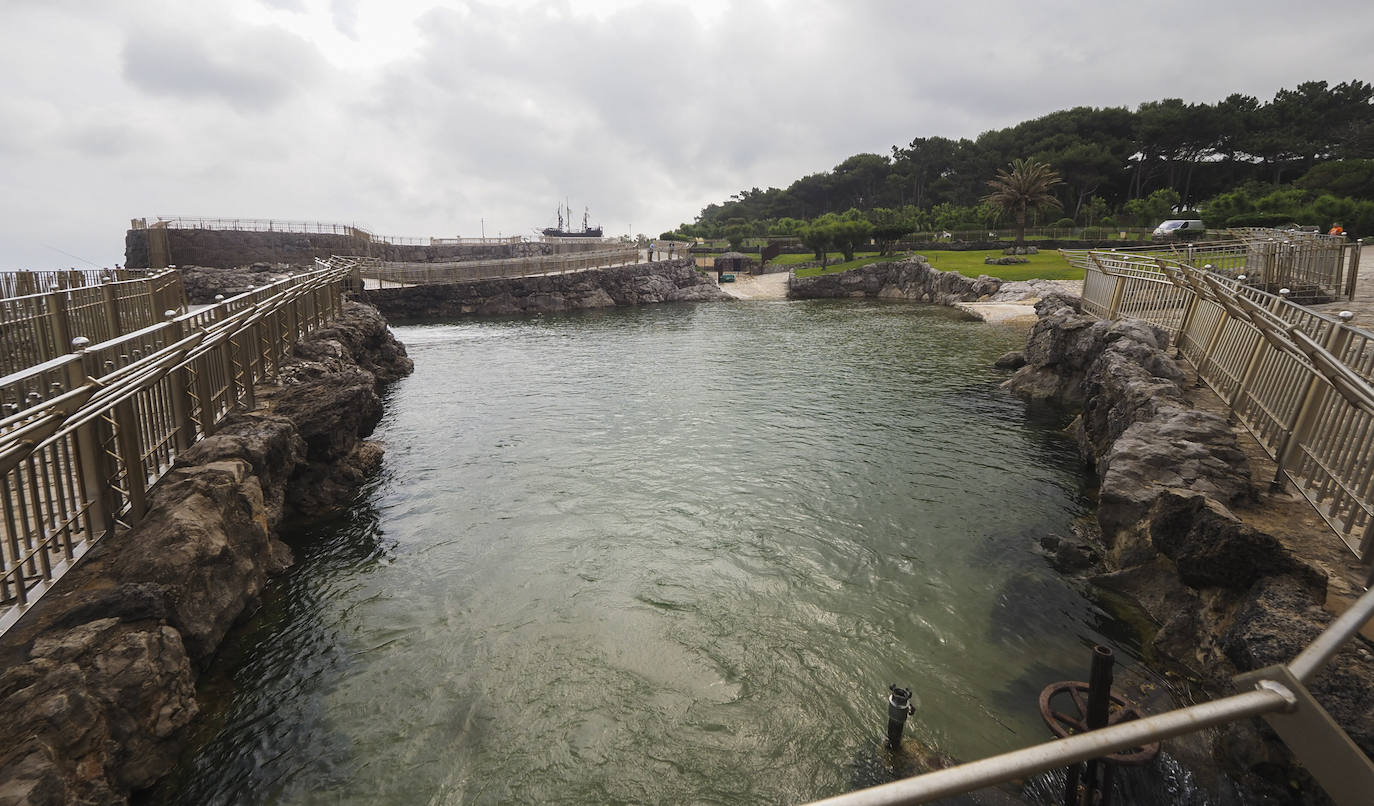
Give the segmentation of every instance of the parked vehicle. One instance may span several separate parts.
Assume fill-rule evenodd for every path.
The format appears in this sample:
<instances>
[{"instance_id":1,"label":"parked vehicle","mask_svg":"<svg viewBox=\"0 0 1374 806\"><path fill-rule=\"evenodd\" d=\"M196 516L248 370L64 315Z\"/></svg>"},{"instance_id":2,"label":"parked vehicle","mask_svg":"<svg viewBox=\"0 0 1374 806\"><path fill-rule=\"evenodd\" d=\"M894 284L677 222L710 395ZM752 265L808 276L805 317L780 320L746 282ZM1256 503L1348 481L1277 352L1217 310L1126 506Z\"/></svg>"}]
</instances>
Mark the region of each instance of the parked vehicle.
<instances>
[{"instance_id":1,"label":"parked vehicle","mask_svg":"<svg viewBox=\"0 0 1374 806\"><path fill-rule=\"evenodd\" d=\"M1202 221L1195 219L1174 219L1164 221L1152 233L1152 240L1194 240L1202 237L1206 231Z\"/></svg>"}]
</instances>

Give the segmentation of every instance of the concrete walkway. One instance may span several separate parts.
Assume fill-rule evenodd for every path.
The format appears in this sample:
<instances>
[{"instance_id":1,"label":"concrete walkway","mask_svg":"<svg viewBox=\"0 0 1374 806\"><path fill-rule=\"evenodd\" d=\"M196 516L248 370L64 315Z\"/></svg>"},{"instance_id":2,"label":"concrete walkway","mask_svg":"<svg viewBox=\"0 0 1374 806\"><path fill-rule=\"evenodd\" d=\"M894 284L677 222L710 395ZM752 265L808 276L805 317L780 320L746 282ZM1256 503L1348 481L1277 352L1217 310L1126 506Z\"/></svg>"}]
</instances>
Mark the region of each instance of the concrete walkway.
<instances>
[{"instance_id":1,"label":"concrete walkway","mask_svg":"<svg viewBox=\"0 0 1374 806\"><path fill-rule=\"evenodd\" d=\"M1364 330L1374 331L1374 244L1369 244L1362 249L1360 263L1358 267L1355 296L1353 300L1343 300L1328 304L1309 306L1314 310L1331 315L1347 310L1355 314L1351 324Z\"/></svg>"},{"instance_id":2,"label":"concrete walkway","mask_svg":"<svg viewBox=\"0 0 1374 806\"><path fill-rule=\"evenodd\" d=\"M736 299L749 300L785 300L787 295L789 272L779 272L770 274L756 275L737 273L735 283L722 283L718 286L725 292Z\"/></svg>"}]
</instances>

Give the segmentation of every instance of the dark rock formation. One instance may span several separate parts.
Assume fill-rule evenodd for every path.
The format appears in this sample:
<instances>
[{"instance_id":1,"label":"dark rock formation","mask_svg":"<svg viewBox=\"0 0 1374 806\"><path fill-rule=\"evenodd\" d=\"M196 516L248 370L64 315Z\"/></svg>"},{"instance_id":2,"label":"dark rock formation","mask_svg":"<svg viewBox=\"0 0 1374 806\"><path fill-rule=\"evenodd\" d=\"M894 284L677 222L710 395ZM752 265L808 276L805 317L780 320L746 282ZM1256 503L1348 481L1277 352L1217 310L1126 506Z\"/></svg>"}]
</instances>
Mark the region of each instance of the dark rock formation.
<instances>
[{"instance_id":1,"label":"dark rock formation","mask_svg":"<svg viewBox=\"0 0 1374 806\"><path fill-rule=\"evenodd\" d=\"M1097 518L1104 546L1097 564L1092 551L1043 544L1057 568L1066 571L1097 565L1094 585L1132 597L1160 626L1151 643L1163 663L1201 681L1213 697L1232 693L1230 680L1235 674L1289 661L1333 618L1322 608L1328 578L1311 564L1292 554L1276 537L1246 525L1234 512L1256 500L1247 457L1225 418L1194 408L1184 385L1188 374L1167 353L1168 335L1152 325L1136 321L1104 322L1082 314L1078 300L1051 295L1037 304L1038 319L1023 353L1025 363L1004 385L1026 399L1051 401L1081 408L1074 427L1082 455L1099 470L1100 490ZM1311 686L1314 695L1367 753L1374 753L1374 658L1359 642L1343 650ZM1216 754L1243 769L1261 791L1275 791L1266 781L1288 782L1286 752L1243 725L1220 731Z\"/></svg>"},{"instance_id":2,"label":"dark rock formation","mask_svg":"<svg viewBox=\"0 0 1374 806\"><path fill-rule=\"evenodd\" d=\"M984 275L976 279L969 279L955 272L944 272L932 268L925 258L918 256L900 261L876 263L841 273L792 279L788 291L789 298L798 299L848 297L875 297L894 298L948 305L958 301L968 302L979 301L995 293L1001 284L1000 280Z\"/></svg>"},{"instance_id":3,"label":"dark rock formation","mask_svg":"<svg viewBox=\"0 0 1374 806\"><path fill-rule=\"evenodd\" d=\"M105 539L0 641L0 724L6 725L7 744L0 748L0 804L116 804L126 802L130 791L149 786L172 766L196 712L195 680L232 624L255 608L269 576L290 564L290 551L274 537L275 528L296 501L298 512L335 506L362 468L379 462L379 447L360 439L376 424L378 378L395 378L409 371L410 364L374 310L350 303L342 320L298 346L293 373L283 373L284 388L260 395L276 410L238 413L177 459L177 465L150 493L148 514L133 530Z\"/></svg>"},{"instance_id":4,"label":"dark rock formation","mask_svg":"<svg viewBox=\"0 0 1374 806\"><path fill-rule=\"evenodd\" d=\"M283 264L276 265L260 262L231 268L221 268L201 266L182 266L177 269L181 275L188 302L192 304L213 304L217 295L229 297L269 284L279 278L287 275L295 270Z\"/></svg>"},{"instance_id":5,"label":"dark rock formation","mask_svg":"<svg viewBox=\"0 0 1374 806\"><path fill-rule=\"evenodd\" d=\"M406 320L451 317L465 315L508 315L524 313L538 313L668 302L730 300L711 278L696 270L692 259L678 259L652 263L531 277L492 279L452 284L369 290L364 296L391 320Z\"/></svg>"}]
</instances>

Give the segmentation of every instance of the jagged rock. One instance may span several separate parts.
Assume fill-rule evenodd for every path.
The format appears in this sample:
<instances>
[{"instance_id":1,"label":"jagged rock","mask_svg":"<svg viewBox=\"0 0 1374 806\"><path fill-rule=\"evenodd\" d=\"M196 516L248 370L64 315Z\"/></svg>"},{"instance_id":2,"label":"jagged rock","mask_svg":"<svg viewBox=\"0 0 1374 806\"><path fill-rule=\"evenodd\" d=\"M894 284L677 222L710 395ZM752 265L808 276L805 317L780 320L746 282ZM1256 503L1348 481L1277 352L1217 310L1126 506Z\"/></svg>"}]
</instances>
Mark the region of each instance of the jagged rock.
<instances>
[{"instance_id":1,"label":"jagged rock","mask_svg":"<svg viewBox=\"0 0 1374 806\"><path fill-rule=\"evenodd\" d=\"M486 280L408 288L389 288L365 292L368 299L388 317L402 319L441 318L468 314L485 315L507 315L686 301L731 300L730 296L719 289L711 278L696 270L693 260L683 258L652 263L590 270L561 274Z\"/></svg>"},{"instance_id":2,"label":"jagged rock","mask_svg":"<svg viewBox=\"0 0 1374 806\"><path fill-rule=\"evenodd\" d=\"M985 265L1008 265L1027 264L1030 262L1027 258L1011 256L999 257L988 256L984 260Z\"/></svg>"},{"instance_id":3,"label":"jagged rock","mask_svg":"<svg viewBox=\"0 0 1374 806\"><path fill-rule=\"evenodd\" d=\"M793 279L789 285L788 296L795 299L861 297L897 298L948 305L956 301L973 302L990 296L998 290L1002 281L984 274L973 280L954 272L944 272L932 268L924 257L917 256L900 261L875 263L840 273Z\"/></svg>"},{"instance_id":4,"label":"jagged rock","mask_svg":"<svg viewBox=\"0 0 1374 806\"><path fill-rule=\"evenodd\" d=\"M185 728L197 712L193 680L233 622L254 608L269 574L288 565L291 552L271 534L281 515L284 487L308 484L320 507L332 506L350 494L343 481L357 482L381 462L381 446L358 440L375 423L366 404L376 398L376 378L357 364L377 367L381 377L397 377L411 368L376 314L350 306L351 320L338 323L319 344L302 344L300 352L322 360L296 362L304 379L287 389L261 395L280 410L237 413L224 422L217 434L190 448L149 495L147 516L127 532L104 539L0 640L0 720L10 741L0 746L0 804L123 804L132 790L149 786L169 769L183 746ZM298 414L326 461L307 462L310 445L280 408ZM323 428L356 429L348 437L327 438ZM326 387L345 390L329 400L320 396ZM351 409L341 416L327 411L330 405ZM293 395L310 399L308 405L290 400Z\"/></svg>"},{"instance_id":5,"label":"jagged rock","mask_svg":"<svg viewBox=\"0 0 1374 806\"><path fill-rule=\"evenodd\" d=\"M1243 672L1292 661L1334 618L1321 607L1325 588L1315 584L1310 576L1283 575L1265 577L1257 582L1237 611L1221 642L1227 657ZM1367 754L1374 755L1374 662L1358 641L1347 645L1308 684L1309 691Z\"/></svg>"},{"instance_id":6,"label":"jagged rock","mask_svg":"<svg viewBox=\"0 0 1374 806\"><path fill-rule=\"evenodd\" d=\"M283 516L283 503L287 482L305 458L306 445L291 421L281 415L257 412L251 414L237 413L227 418L213 435L195 444L177 459L177 467L188 467L232 459L245 461L261 483L269 528L275 529Z\"/></svg>"},{"instance_id":7,"label":"jagged rock","mask_svg":"<svg viewBox=\"0 0 1374 806\"><path fill-rule=\"evenodd\" d=\"M1012 351L1002 355L994 362L994 366L999 369L1010 370L1015 370L1019 369L1027 363L1023 351Z\"/></svg>"},{"instance_id":8,"label":"jagged rock","mask_svg":"<svg viewBox=\"0 0 1374 806\"><path fill-rule=\"evenodd\" d=\"M227 298L270 283L277 278L286 276L292 271L288 266L259 262L230 268L188 265L179 267L188 302L195 304L212 304L216 295L222 295Z\"/></svg>"},{"instance_id":9,"label":"jagged rock","mask_svg":"<svg viewBox=\"0 0 1374 806\"><path fill-rule=\"evenodd\" d=\"M1325 578L1309 566L1296 560L1274 537L1247 526L1211 496L1193 492L1168 490L1157 496L1150 514L1149 529L1150 540L1160 552L1174 560L1180 579L1192 588L1220 587L1235 590L1247 590L1262 577L1280 574L1293 574L1307 577L1312 588L1325 593Z\"/></svg>"}]
</instances>

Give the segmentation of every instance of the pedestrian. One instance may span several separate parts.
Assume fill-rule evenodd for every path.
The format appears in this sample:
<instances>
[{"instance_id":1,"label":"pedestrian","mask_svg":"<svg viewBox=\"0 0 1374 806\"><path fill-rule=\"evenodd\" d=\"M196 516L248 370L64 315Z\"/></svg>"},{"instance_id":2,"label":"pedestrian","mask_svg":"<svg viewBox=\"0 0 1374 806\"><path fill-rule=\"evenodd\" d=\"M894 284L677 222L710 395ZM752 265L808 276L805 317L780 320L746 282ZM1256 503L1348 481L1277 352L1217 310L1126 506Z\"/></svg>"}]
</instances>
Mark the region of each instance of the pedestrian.
<instances>
[{"instance_id":1,"label":"pedestrian","mask_svg":"<svg viewBox=\"0 0 1374 806\"><path fill-rule=\"evenodd\" d=\"M1339 236L1344 234L1344 230L1339 222L1333 223L1333 225L1328 234L1334 236Z\"/></svg>"}]
</instances>

